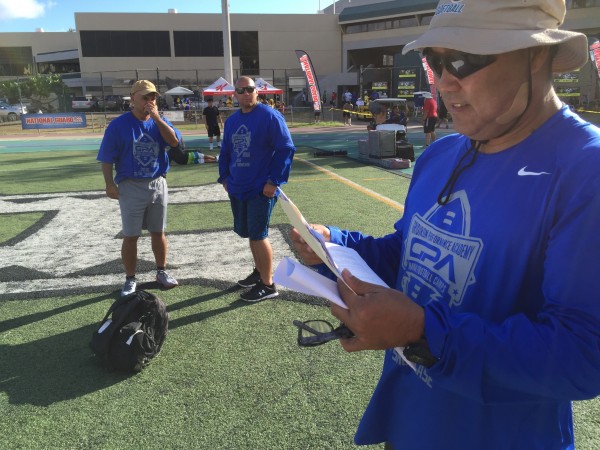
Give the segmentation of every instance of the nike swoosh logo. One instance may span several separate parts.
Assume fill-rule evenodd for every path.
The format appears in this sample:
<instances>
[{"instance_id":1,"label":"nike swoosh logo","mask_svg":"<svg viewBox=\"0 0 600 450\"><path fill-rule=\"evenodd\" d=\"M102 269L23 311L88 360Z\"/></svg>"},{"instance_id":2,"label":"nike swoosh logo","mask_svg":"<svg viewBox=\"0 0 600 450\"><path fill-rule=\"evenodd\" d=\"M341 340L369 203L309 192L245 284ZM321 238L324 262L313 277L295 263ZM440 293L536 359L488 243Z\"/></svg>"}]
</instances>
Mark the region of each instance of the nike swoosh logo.
<instances>
[{"instance_id":1,"label":"nike swoosh logo","mask_svg":"<svg viewBox=\"0 0 600 450\"><path fill-rule=\"evenodd\" d=\"M519 176L537 176L545 174L550 174L547 172L536 172L526 171L527 166L525 166L519 170L518 173Z\"/></svg>"}]
</instances>

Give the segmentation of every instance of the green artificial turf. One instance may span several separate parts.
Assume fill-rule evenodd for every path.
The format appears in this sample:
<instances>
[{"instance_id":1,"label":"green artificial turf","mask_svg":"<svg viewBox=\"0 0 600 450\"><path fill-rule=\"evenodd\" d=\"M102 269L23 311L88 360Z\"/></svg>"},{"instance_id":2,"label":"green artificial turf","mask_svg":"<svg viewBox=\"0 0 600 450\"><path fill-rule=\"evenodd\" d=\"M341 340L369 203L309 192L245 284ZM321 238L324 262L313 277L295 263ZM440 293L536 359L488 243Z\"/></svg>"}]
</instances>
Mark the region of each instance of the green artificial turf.
<instances>
[{"instance_id":1,"label":"green artificial turf","mask_svg":"<svg viewBox=\"0 0 600 450\"><path fill-rule=\"evenodd\" d=\"M0 449L353 449L353 434L380 374L383 352L345 353L336 342L316 348L298 348L292 319L334 319L321 301L284 290L279 298L252 305L239 301L239 290L231 283L210 281L199 270L196 278L169 292L148 287L166 302L170 314L169 335L161 353L142 373L132 376L106 371L91 353L88 344L93 331L118 293L113 287L88 289L84 292L48 293L27 297L3 295L0 302ZM400 215L409 179L340 157L316 158L311 149L299 148L289 183L282 187L310 222L335 224L377 235L389 233ZM95 152L56 151L39 154L0 154L3 175L0 179L0 195L43 194L78 191L103 193L104 185ZM231 213L227 201L197 203L169 205L168 229L170 233L231 229ZM600 400L574 402L577 449L598 449ZM172 192L182 187L211 185L217 179L217 164L173 166L167 178ZM0 210L0 245L31 229L44 216L40 212L7 214ZM275 208L272 222L275 227L287 223L280 207ZM48 259L53 257L54 248L48 248Z\"/></svg>"}]
</instances>

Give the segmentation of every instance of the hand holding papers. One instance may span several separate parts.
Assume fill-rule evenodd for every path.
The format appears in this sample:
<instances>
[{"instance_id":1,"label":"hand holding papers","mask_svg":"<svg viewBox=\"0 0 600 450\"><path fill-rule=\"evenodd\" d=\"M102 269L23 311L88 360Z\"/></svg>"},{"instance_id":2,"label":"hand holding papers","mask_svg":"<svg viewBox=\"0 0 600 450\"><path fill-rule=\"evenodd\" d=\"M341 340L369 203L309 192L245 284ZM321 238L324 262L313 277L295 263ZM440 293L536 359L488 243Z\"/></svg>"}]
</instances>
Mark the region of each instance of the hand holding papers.
<instances>
[{"instance_id":1,"label":"hand holding papers","mask_svg":"<svg viewBox=\"0 0 600 450\"><path fill-rule=\"evenodd\" d=\"M291 224L300 234L304 240L316 254L337 277L341 277L341 272L336 266L325 246L325 242L322 235L314 230L307 222L293 202L283 192L279 187L279 202L287 216Z\"/></svg>"},{"instance_id":2,"label":"hand holding papers","mask_svg":"<svg viewBox=\"0 0 600 450\"><path fill-rule=\"evenodd\" d=\"M355 250L334 244L325 242L321 234L315 231L307 222L298 209L284 193L279 188L279 201L290 222L313 251L339 279L343 280L341 273L344 269L348 269L355 276L364 281L381 286L388 287L384 281L372 270ZM294 260L286 257L277 266L273 278L276 283L295 291L324 298L345 309L349 309L339 294L337 283ZM405 358L403 354L404 347L396 347L395 350L402 359L416 371L416 365Z\"/></svg>"},{"instance_id":3,"label":"hand holding papers","mask_svg":"<svg viewBox=\"0 0 600 450\"><path fill-rule=\"evenodd\" d=\"M280 196L280 203L290 222L314 252L338 278L343 280L341 274L344 269L348 269L353 274L364 281L382 286L387 286L383 280L377 276L355 250L335 244L325 242L321 234L317 232L309 225L293 202L279 188ZM293 260L286 257L278 266L274 275L275 282L291 289L311 295L323 297L346 309L347 307L339 295L336 283Z\"/></svg>"}]
</instances>

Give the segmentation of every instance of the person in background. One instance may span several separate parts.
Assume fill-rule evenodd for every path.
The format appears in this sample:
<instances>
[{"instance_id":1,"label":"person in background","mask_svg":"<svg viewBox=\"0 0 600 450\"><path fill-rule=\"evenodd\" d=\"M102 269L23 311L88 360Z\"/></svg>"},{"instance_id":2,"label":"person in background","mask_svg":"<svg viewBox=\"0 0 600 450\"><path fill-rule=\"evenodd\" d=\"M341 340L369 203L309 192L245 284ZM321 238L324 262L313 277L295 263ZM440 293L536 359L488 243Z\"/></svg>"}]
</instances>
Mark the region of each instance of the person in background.
<instances>
[{"instance_id":1,"label":"person in background","mask_svg":"<svg viewBox=\"0 0 600 450\"><path fill-rule=\"evenodd\" d=\"M425 92L423 95L424 100L423 111L423 123L425 138L425 147L436 140L435 127L438 119L437 110L437 103L430 92Z\"/></svg>"},{"instance_id":2,"label":"person in background","mask_svg":"<svg viewBox=\"0 0 600 450\"><path fill-rule=\"evenodd\" d=\"M177 134L172 124L160 116L156 103L159 94L153 83L147 80L139 80L133 84L131 91L131 111L125 113L110 122L102 140L97 158L101 163L106 189L107 196L112 199L118 199L121 213L123 239L121 253L126 279L121 292L122 297L134 293L136 289L137 243L143 227L149 231L157 270L155 280L167 289L178 285L178 281L166 272L167 243L165 233L168 198L168 188L165 176L169 169L169 159L165 147L175 147L179 145ZM116 172L113 180L113 166Z\"/></svg>"},{"instance_id":3,"label":"person in background","mask_svg":"<svg viewBox=\"0 0 600 450\"><path fill-rule=\"evenodd\" d=\"M402 125L406 127L408 120L404 110L401 111L398 105L393 105L391 110L390 117L384 122L391 124L398 124Z\"/></svg>"},{"instance_id":4,"label":"person in background","mask_svg":"<svg viewBox=\"0 0 600 450\"><path fill-rule=\"evenodd\" d=\"M352 101L352 94L349 89L346 89L346 90L343 95L343 99L345 103L351 103Z\"/></svg>"},{"instance_id":5,"label":"person in background","mask_svg":"<svg viewBox=\"0 0 600 450\"><path fill-rule=\"evenodd\" d=\"M276 108L282 115L285 114L285 110L286 106L284 101L283 100L279 100L276 106Z\"/></svg>"},{"instance_id":6,"label":"person in background","mask_svg":"<svg viewBox=\"0 0 600 450\"><path fill-rule=\"evenodd\" d=\"M180 97L178 96L176 96L173 101L174 110L175 109L183 109Z\"/></svg>"},{"instance_id":7,"label":"person in background","mask_svg":"<svg viewBox=\"0 0 600 450\"><path fill-rule=\"evenodd\" d=\"M255 83L252 78L244 76L238 79L235 85L235 96L241 108L230 116L225 123L224 137L219 158L219 175L218 182L222 183L229 196L234 220L234 232L242 238L247 238L253 258L254 266L252 273L245 278L238 281L238 285L250 289L240 295L242 301L255 302L278 296L278 292L272 279L273 253L268 237L268 229L272 210L277 200L278 192L277 187L287 182L290 172L295 149L283 115L277 111L259 102Z\"/></svg>"},{"instance_id":8,"label":"person in background","mask_svg":"<svg viewBox=\"0 0 600 450\"><path fill-rule=\"evenodd\" d=\"M175 129L179 142L177 146L173 147L167 146L166 149L169 159L169 161L173 161L180 165L214 163L218 162L218 156L209 155L193 150L186 150L185 143L183 138L177 129Z\"/></svg>"},{"instance_id":9,"label":"person in background","mask_svg":"<svg viewBox=\"0 0 600 450\"><path fill-rule=\"evenodd\" d=\"M183 103L184 115L186 119L192 121L194 120L191 108L191 101L189 97L184 97L183 101L181 102Z\"/></svg>"},{"instance_id":10,"label":"person in background","mask_svg":"<svg viewBox=\"0 0 600 450\"><path fill-rule=\"evenodd\" d=\"M351 126L351 115L353 110L353 106L351 102L350 101L346 101L342 108L343 111L344 125Z\"/></svg>"},{"instance_id":11,"label":"person in background","mask_svg":"<svg viewBox=\"0 0 600 450\"><path fill-rule=\"evenodd\" d=\"M208 97L206 101L207 101L207 105L203 111L203 117L209 140L209 149L213 151L213 142L215 136L216 138L217 146L220 147L221 145L221 128L223 125L223 123L218 107L214 105L212 97Z\"/></svg>"},{"instance_id":12,"label":"person in background","mask_svg":"<svg viewBox=\"0 0 600 450\"><path fill-rule=\"evenodd\" d=\"M316 124L320 122L321 112L321 110L319 109L315 109L314 112L314 123Z\"/></svg>"},{"instance_id":13,"label":"person in background","mask_svg":"<svg viewBox=\"0 0 600 450\"><path fill-rule=\"evenodd\" d=\"M367 130L376 130L378 125L386 123L388 108L386 104L381 102L373 101L369 103L369 110L372 115L372 119L367 126Z\"/></svg>"},{"instance_id":14,"label":"person in background","mask_svg":"<svg viewBox=\"0 0 600 450\"><path fill-rule=\"evenodd\" d=\"M355 336L340 340L345 351L386 350L381 376L355 435L356 445L384 443L387 450L575 449L571 401L595 398L600 394L600 309L597 281L600 270L600 130L575 114L558 98L553 86L553 73L573 72L588 61L588 40L584 34L559 29L566 15L565 0L534 0L520 3L513 0L441 0L426 32L402 51L420 50L434 73L435 84L450 112L456 132L432 143L417 160L401 218L388 236L376 238L330 226L312 225L328 241L355 249L390 288L369 284L344 271L337 288L348 309L333 305L330 310ZM298 252L306 264L321 263L295 230L291 237Z\"/></svg>"},{"instance_id":15,"label":"person in background","mask_svg":"<svg viewBox=\"0 0 600 450\"><path fill-rule=\"evenodd\" d=\"M447 129L449 128L448 115L448 111L444 102L442 98L440 96L440 99L438 111L438 116L439 120L436 126L437 128L441 128L442 123L446 124L445 125L446 130Z\"/></svg>"}]
</instances>

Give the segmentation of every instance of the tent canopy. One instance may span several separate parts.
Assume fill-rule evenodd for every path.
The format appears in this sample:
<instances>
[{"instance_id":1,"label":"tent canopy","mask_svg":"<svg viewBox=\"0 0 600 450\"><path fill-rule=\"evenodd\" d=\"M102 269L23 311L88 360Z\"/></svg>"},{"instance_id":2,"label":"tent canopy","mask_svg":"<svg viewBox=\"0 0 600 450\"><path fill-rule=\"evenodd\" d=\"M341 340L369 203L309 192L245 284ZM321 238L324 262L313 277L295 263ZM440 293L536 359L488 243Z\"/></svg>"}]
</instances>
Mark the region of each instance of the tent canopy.
<instances>
[{"instance_id":1,"label":"tent canopy","mask_svg":"<svg viewBox=\"0 0 600 450\"><path fill-rule=\"evenodd\" d=\"M256 86L259 94L263 95L268 94L283 94L283 90L275 87L263 79L261 78L256 78L255 83Z\"/></svg>"},{"instance_id":2,"label":"tent canopy","mask_svg":"<svg viewBox=\"0 0 600 450\"><path fill-rule=\"evenodd\" d=\"M169 90L164 93L166 95L192 95L195 93L191 90L181 86L177 86Z\"/></svg>"},{"instance_id":3,"label":"tent canopy","mask_svg":"<svg viewBox=\"0 0 600 450\"><path fill-rule=\"evenodd\" d=\"M231 96L235 93L235 87L228 82L221 76L219 79L203 90L203 94L206 98L206 96L213 96L222 95Z\"/></svg>"}]
</instances>

